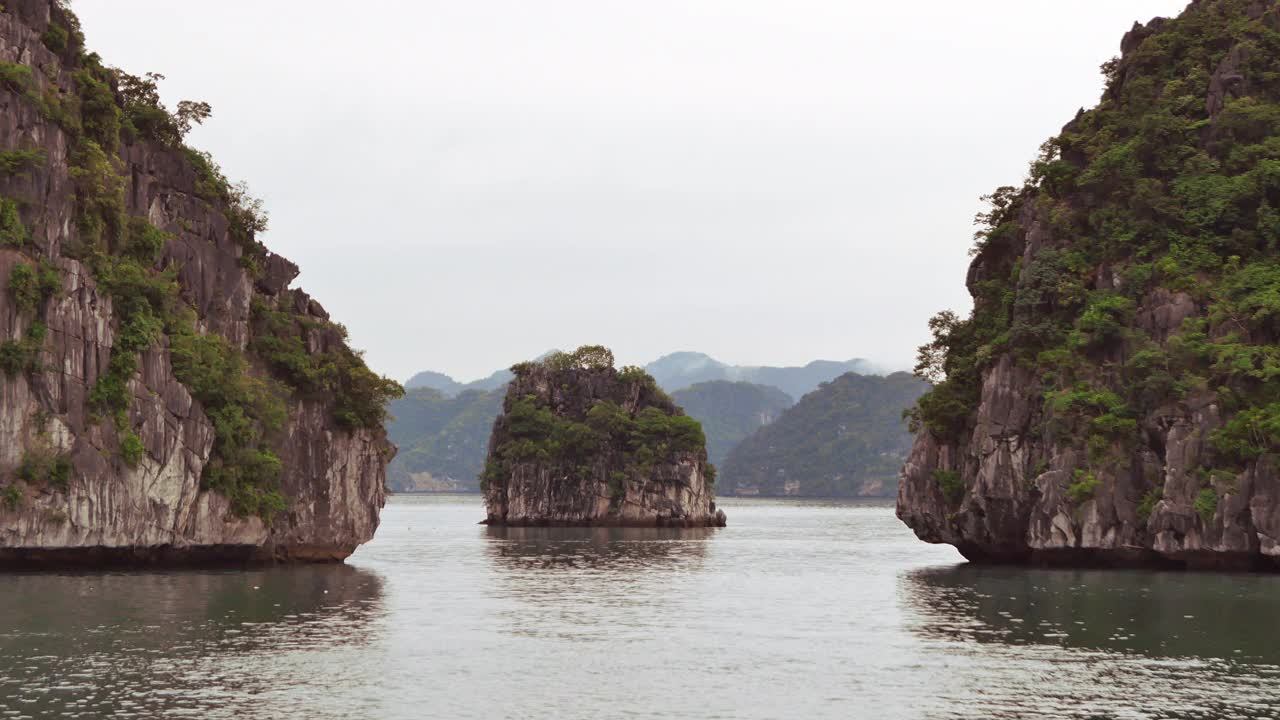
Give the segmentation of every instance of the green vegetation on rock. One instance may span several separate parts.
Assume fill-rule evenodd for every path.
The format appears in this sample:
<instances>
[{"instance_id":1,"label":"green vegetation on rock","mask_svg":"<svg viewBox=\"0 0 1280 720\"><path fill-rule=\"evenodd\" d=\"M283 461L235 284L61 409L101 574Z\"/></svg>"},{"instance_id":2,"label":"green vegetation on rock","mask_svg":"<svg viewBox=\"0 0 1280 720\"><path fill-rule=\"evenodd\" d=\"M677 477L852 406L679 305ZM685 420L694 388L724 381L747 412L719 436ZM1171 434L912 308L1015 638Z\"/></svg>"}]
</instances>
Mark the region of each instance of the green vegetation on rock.
<instances>
[{"instance_id":1,"label":"green vegetation on rock","mask_svg":"<svg viewBox=\"0 0 1280 720\"><path fill-rule=\"evenodd\" d=\"M1092 472L1077 469L1074 474L1074 483L1067 488L1067 496L1072 502L1078 505L1093 499L1095 493L1101 486L1101 480Z\"/></svg>"},{"instance_id":2,"label":"green vegetation on rock","mask_svg":"<svg viewBox=\"0 0 1280 720\"><path fill-rule=\"evenodd\" d=\"M1219 497L1215 490L1209 488L1205 488L1199 493L1194 503L1194 508L1206 524L1212 522L1217 510L1219 502Z\"/></svg>"},{"instance_id":3,"label":"green vegetation on rock","mask_svg":"<svg viewBox=\"0 0 1280 720\"><path fill-rule=\"evenodd\" d=\"M49 25L41 37L42 41L49 49L55 53L60 53L65 52L68 48L70 43L71 37L69 30L55 21L51 21Z\"/></svg>"},{"instance_id":4,"label":"green vegetation on rock","mask_svg":"<svg viewBox=\"0 0 1280 720\"><path fill-rule=\"evenodd\" d=\"M0 86L13 92L21 94L29 91L33 81L33 74L31 68L23 64L5 61L0 61Z\"/></svg>"},{"instance_id":5,"label":"green vegetation on rock","mask_svg":"<svg viewBox=\"0 0 1280 720\"><path fill-rule=\"evenodd\" d=\"M29 242L29 233L21 218L18 203L11 199L0 197L0 247L21 248Z\"/></svg>"},{"instance_id":6,"label":"green vegetation on rock","mask_svg":"<svg viewBox=\"0 0 1280 720\"><path fill-rule=\"evenodd\" d=\"M1143 523L1147 522L1154 511L1156 506L1163 499L1163 488L1156 487L1146 493L1142 499L1136 511L1139 519Z\"/></svg>"},{"instance_id":7,"label":"green vegetation on rock","mask_svg":"<svg viewBox=\"0 0 1280 720\"><path fill-rule=\"evenodd\" d=\"M931 323L933 341L921 349L917 373L938 383L913 410L913 424L945 443L962 443L974 426L982 378L1006 360L1038 380L1044 406L1031 431L1058 447L1085 451L1089 467L1067 491L1079 503L1097 488L1096 474L1129 466L1145 428L1166 408L1216 402L1226 421L1212 433L1205 463L1236 472L1280 450L1280 157L1280 25L1275 12L1249 0L1218 0L1196 3L1180 17L1143 29L1127 40L1126 55L1104 66L1109 85L1100 105L1082 113L1043 147L1023 187L1002 187L989 197L990 211L980 216L969 288L976 304L968 319L942 312ZM1196 507L1204 514L1217 505L1203 493ZM1159 496L1149 493L1140 512L1149 515Z\"/></svg>"},{"instance_id":8,"label":"green vegetation on rock","mask_svg":"<svg viewBox=\"0 0 1280 720\"><path fill-rule=\"evenodd\" d=\"M959 472L955 470L950 470L938 469L933 471L933 476L947 501L953 504L958 502L962 499L965 489L963 478Z\"/></svg>"},{"instance_id":9,"label":"green vegetation on rock","mask_svg":"<svg viewBox=\"0 0 1280 720\"><path fill-rule=\"evenodd\" d=\"M290 310L296 296L286 291L275 307L259 299L252 304L254 331L251 347L293 390L307 397L333 399L333 417L343 427L350 430L380 427L387 416L387 403L403 395L403 389L398 383L375 374L367 368L361 355L346 346L347 332L343 326L313 317L299 315ZM325 348L319 351L309 350L312 345Z\"/></svg>"},{"instance_id":10,"label":"green vegetation on rock","mask_svg":"<svg viewBox=\"0 0 1280 720\"><path fill-rule=\"evenodd\" d=\"M700 424L677 408L647 373L638 368L613 369L613 354L601 346L585 346L572 353L555 353L540 361L517 364L512 369L517 389L524 380L537 376L545 381L547 393L508 396L502 417L495 426L493 445L480 482L483 490L490 482L508 477L514 467L527 463L551 467L564 474L586 478L603 471L621 473L616 485L633 478L644 479L657 463L674 463L680 454L705 452L706 439ZM582 388L583 383L599 383L605 396L594 397ZM563 398L554 408L547 404L555 398Z\"/></svg>"},{"instance_id":11,"label":"green vegetation on rock","mask_svg":"<svg viewBox=\"0 0 1280 720\"><path fill-rule=\"evenodd\" d=\"M11 511L17 510L22 505L23 495L21 489L15 485L9 484L0 491L0 503L7 509Z\"/></svg>"},{"instance_id":12,"label":"green vegetation on rock","mask_svg":"<svg viewBox=\"0 0 1280 720\"><path fill-rule=\"evenodd\" d=\"M70 480L72 469L70 457L64 453L57 453L44 446L38 446L27 450L23 455L15 476L29 484L39 486L46 485L62 490L66 489Z\"/></svg>"},{"instance_id":13,"label":"green vegetation on rock","mask_svg":"<svg viewBox=\"0 0 1280 720\"><path fill-rule=\"evenodd\" d=\"M0 343L0 368L8 379L15 377L22 373L37 370L39 351L44 342L47 332L47 328L42 322L36 321L31 324L22 340L15 341L11 340Z\"/></svg>"},{"instance_id":14,"label":"green vegetation on rock","mask_svg":"<svg viewBox=\"0 0 1280 720\"><path fill-rule=\"evenodd\" d=\"M35 149L19 149L8 151L0 151L0 178L23 174L46 163L46 155L43 150Z\"/></svg>"},{"instance_id":15,"label":"green vegetation on rock","mask_svg":"<svg viewBox=\"0 0 1280 720\"><path fill-rule=\"evenodd\" d=\"M34 312L42 301L51 297L61 290L61 277L57 269L46 261L42 261L38 269L24 262L16 263L10 273L8 285L10 297L20 311L28 313Z\"/></svg>"},{"instance_id":16,"label":"green vegetation on rock","mask_svg":"<svg viewBox=\"0 0 1280 720\"><path fill-rule=\"evenodd\" d=\"M58 73L37 74L24 64L0 62L0 88L12 91L67 133L69 175L74 193L74 232L62 240L62 254L80 261L109 299L115 323L110 359L88 397L89 410L113 423L121 462L134 467L145 459L146 449L128 413L135 400L130 384L137 378L143 352L168 352L174 375L194 397L213 426L214 444L202 477L205 486L227 495L235 512L269 518L288 507L280 487L282 465L275 448L296 399L309 399L328 407L338 428L351 431L381 426L387 401L401 392L398 384L370 372L360 354L347 347L342 327L291 309L292 292L278 292L278 299L255 294L248 352L210 329L210 318L201 317L179 282L179 266L164 253L177 236L130 212L126 194L131 182L124 149L141 144L189 168L184 176L197 178L195 193L211 211L221 213L242 253L240 265L256 278L267 251L255 237L267 229L267 213L243 184L231 184L211 157L182 144L191 127L211 117L206 103L183 100L172 113L160 103L156 73L138 77L104 65L98 55L85 52L78 20L59 2L41 39L61 59L69 84L60 88ZM8 293L19 310L36 316L23 339L0 343L0 368L8 378L39 369L38 357L46 335L41 303L61 292L62 272L37 251L16 199L0 198L0 245L23 251L32 261L17 263L8 279ZM0 177L44 172L47 158L42 150L20 149L0 152Z\"/></svg>"}]
</instances>

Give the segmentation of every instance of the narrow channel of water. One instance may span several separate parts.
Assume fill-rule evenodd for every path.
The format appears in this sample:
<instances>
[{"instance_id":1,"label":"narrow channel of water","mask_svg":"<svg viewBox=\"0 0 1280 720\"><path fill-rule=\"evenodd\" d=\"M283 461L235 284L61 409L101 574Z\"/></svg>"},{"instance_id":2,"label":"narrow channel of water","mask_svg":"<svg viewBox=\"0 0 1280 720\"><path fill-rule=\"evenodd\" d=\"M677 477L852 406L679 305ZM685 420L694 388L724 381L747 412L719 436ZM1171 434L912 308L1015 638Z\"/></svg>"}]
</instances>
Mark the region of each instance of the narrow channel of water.
<instances>
[{"instance_id":1,"label":"narrow channel of water","mask_svg":"<svg viewBox=\"0 0 1280 720\"><path fill-rule=\"evenodd\" d=\"M895 519L889 504L727 500L730 527L722 530L493 530L474 524L484 515L478 497L393 498L377 538L343 566L234 571L0 576L0 717L96 717L641 718L1271 718L1280 716L1280 577L1139 572L995 569L967 567L952 549L921 544Z\"/></svg>"}]
</instances>

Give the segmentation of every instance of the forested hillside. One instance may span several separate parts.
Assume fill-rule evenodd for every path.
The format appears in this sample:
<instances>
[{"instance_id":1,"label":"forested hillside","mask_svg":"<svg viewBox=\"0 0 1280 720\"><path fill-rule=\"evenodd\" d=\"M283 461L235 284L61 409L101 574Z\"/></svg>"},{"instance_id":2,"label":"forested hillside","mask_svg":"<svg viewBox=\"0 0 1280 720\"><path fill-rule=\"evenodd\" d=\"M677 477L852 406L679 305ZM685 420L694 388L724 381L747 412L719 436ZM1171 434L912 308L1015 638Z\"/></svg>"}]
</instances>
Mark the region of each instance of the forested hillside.
<instances>
[{"instance_id":1,"label":"forested hillside","mask_svg":"<svg viewBox=\"0 0 1280 720\"><path fill-rule=\"evenodd\" d=\"M850 373L822 385L780 416L773 424L761 428L733 449L721 470L721 493L823 497L890 496L896 492L898 473L912 443L903 414L928 388L928 384L903 372L883 378Z\"/></svg>"}]
</instances>

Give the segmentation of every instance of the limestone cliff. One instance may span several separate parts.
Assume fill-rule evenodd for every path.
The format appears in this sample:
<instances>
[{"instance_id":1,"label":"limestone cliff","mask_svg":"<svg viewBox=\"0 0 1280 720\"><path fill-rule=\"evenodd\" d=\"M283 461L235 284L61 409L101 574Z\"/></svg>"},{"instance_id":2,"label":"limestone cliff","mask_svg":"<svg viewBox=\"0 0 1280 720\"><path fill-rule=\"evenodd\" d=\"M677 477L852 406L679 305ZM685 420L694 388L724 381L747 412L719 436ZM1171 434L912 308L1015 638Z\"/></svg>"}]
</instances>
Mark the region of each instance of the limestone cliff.
<instances>
[{"instance_id":1,"label":"limestone cliff","mask_svg":"<svg viewBox=\"0 0 1280 720\"><path fill-rule=\"evenodd\" d=\"M371 374L318 303L290 286L298 267L268 252L254 237L266 218L241 188L228 184L211 159L182 145L184 131L209 115L194 104L171 114L156 99L154 82L109 69L85 49L77 21L61 3L50 0L8 0L0 8L0 565L57 563L340 560L373 535L384 502L385 466L394 453L381 427L381 407L395 385Z\"/></svg>"},{"instance_id":2,"label":"limestone cliff","mask_svg":"<svg viewBox=\"0 0 1280 720\"><path fill-rule=\"evenodd\" d=\"M1275 457L1280 450L1280 259L1280 82L1280 10L1274 0L1197 0L1180 17L1136 26L1122 41L1123 56L1105 66L1109 85L1099 106L1081 113L1044 147L1024 188L1003 188L992 195L967 281L976 306L968 320L943 313L932 322L935 340L922 350L920 372L940 383L914 411L919 434L903 472L897 513L923 540L954 544L970 560L1263 568L1280 567L1280 480Z\"/></svg>"},{"instance_id":3,"label":"limestone cliff","mask_svg":"<svg viewBox=\"0 0 1280 720\"><path fill-rule=\"evenodd\" d=\"M572 354L558 354L539 362L516 365L501 414L495 422L482 483L490 525L664 526L677 527L724 526L725 516L714 503L714 468L707 460L705 437L699 424L676 407L649 375L639 368L614 369L611 353L600 347L585 347Z\"/></svg>"}]
</instances>

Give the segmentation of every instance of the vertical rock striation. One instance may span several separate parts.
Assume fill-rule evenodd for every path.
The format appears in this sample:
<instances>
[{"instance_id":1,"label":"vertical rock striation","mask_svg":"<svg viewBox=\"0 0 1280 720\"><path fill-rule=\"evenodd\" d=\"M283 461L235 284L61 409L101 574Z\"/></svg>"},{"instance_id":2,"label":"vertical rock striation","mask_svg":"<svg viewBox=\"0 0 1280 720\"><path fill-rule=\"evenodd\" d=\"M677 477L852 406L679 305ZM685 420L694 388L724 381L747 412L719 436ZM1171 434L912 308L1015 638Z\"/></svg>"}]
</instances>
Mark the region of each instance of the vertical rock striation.
<instances>
[{"instance_id":1,"label":"vertical rock striation","mask_svg":"<svg viewBox=\"0 0 1280 720\"><path fill-rule=\"evenodd\" d=\"M897 515L925 541L952 544L973 561L1266 569L1280 568L1280 356L1280 259L1280 82L1280 9L1274 0L1196 0L1179 18L1135 26L1122 43L1123 56L1105 67L1109 84L1099 107L1081 113L1045 146L1024 188L1003 188L994 195L967 279L976 309L965 321L943 313L933 323L935 342L922 349L921 369L941 383L914 410L919 433L903 471Z\"/></svg>"},{"instance_id":2,"label":"vertical rock striation","mask_svg":"<svg viewBox=\"0 0 1280 720\"><path fill-rule=\"evenodd\" d=\"M0 12L0 366L0 565L292 560L339 561L373 536L384 500L385 467L393 452L374 412L340 414L359 400L377 401L392 388L374 381L319 304L289 285L299 272L295 265L266 251L245 226L245 199L233 191L210 161L164 133L176 121L159 106L140 105L121 89L121 76L85 53L75 17L53 0L9 0ZM236 405L213 369L260 392L252 407ZM38 272L41 291L33 298L26 276ZM281 337L297 343L294 356L280 348ZM312 385L300 380L301 371L316 371ZM110 380L122 379L114 397Z\"/></svg>"}]
</instances>

